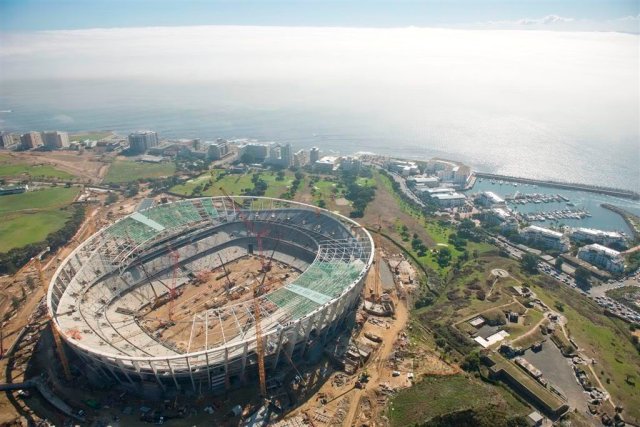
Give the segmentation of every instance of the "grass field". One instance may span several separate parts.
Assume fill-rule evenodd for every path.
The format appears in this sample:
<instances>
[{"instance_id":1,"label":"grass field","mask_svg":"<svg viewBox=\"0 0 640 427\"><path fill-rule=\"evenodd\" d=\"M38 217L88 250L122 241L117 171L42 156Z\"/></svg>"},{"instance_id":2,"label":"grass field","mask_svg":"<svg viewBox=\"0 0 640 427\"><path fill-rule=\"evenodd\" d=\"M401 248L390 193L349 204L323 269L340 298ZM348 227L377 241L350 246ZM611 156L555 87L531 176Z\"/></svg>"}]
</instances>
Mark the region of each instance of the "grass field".
<instances>
[{"instance_id":1,"label":"grass field","mask_svg":"<svg viewBox=\"0 0 640 427\"><path fill-rule=\"evenodd\" d=\"M0 177L13 177L28 176L32 178L40 178L49 179L54 178L62 180L72 179L74 176L66 172L57 169L49 165L34 165L14 159L7 155L0 154Z\"/></svg>"},{"instance_id":2,"label":"grass field","mask_svg":"<svg viewBox=\"0 0 640 427\"><path fill-rule=\"evenodd\" d=\"M91 132L74 134L69 136L69 140L73 142L74 141L82 141L86 139L93 140L98 140L106 138L112 135L113 133L109 131L103 132Z\"/></svg>"},{"instance_id":3,"label":"grass field","mask_svg":"<svg viewBox=\"0 0 640 427\"><path fill-rule=\"evenodd\" d=\"M57 210L20 215L0 223L0 252L6 252L12 249L24 246L31 243L42 241L48 234L61 228L69 217L68 212Z\"/></svg>"},{"instance_id":4,"label":"grass field","mask_svg":"<svg viewBox=\"0 0 640 427\"><path fill-rule=\"evenodd\" d=\"M502 394L499 389L468 378L463 375L455 375L451 376L438 376L426 377L409 389L402 390L392 399L388 414L392 426L404 426L417 425L435 417L455 411L462 411L468 409L476 410L487 408L506 411L510 415L524 415L527 411L527 407L513 398Z\"/></svg>"},{"instance_id":5,"label":"grass field","mask_svg":"<svg viewBox=\"0 0 640 427\"><path fill-rule=\"evenodd\" d=\"M176 170L174 163L164 163L156 164L137 162L130 160L126 160L118 159L112 163L104 180L105 183L122 183L136 181L140 179L168 177L174 174Z\"/></svg>"},{"instance_id":6,"label":"grass field","mask_svg":"<svg viewBox=\"0 0 640 427\"><path fill-rule=\"evenodd\" d=\"M62 209L70 204L79 192L77 187L66 188L60 187L52 188L14 195L2 196L0 200L0 213L4 219L0 225L0 252L5 252L11 249L43 240L48 234L61 228L70 215Z\"/></svg>"},{"instance_id":7,"label":"grass field","mask_svg":"<svg viewBox=\"0 0 640 427\"><path fill-rule=\"evenodd\" d=\"M196 187L201 186L203 187L209 183L210 187L203 191L201 195L208 196L222 196L223 194L219 188L223 187L228 194L235 195L241 195L245 189L252 189L254 186L252 182L253 173L239 174L225 174L226 171L222 169L215 169L196 178L189 180L183 184L172 187L171 192L187 196L191 196ZM260 178L267 183L266 197L279 197L282 193L286 192L288 187L292 184L294 177L292 172L286 170L284 180L280 181L276 180L276 173L271 171L264 171L260 173Z\"/></svg>"}]
</instances>

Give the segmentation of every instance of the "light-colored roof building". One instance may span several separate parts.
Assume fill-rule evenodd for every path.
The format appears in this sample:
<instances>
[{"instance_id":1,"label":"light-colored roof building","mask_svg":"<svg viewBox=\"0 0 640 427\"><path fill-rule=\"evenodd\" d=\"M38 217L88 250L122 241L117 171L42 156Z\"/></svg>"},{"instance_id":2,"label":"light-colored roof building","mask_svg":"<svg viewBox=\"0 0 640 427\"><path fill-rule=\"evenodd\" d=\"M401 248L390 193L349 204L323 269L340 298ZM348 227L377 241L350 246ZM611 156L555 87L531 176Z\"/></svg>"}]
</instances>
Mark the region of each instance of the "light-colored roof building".
<instances>
[{"instance_id":1,"label":"light-colored roof building","mask_svg":"<svg viewBox=\"0 0 640 427\"><path fill-rule=\"evenodd\" d=\"M609 248L599 244L590 244L579 249L578 254L578 258L591 264L610 272L616 273L620 273L624 271L624 259L620 252Z\"/></svg>"},{"instance_id":2,"label":"light-colored roof building","mask_svg":"<svg viewBox=\"0 0 640 427\"><path fill-rule=\"evenodd\" d=\"M520 235L526 240L537 244L545 248L558 250L562 252L569 250L569 243L562 233L535 225L526 227L520 231Z\"/></svg>"}]
</instances>

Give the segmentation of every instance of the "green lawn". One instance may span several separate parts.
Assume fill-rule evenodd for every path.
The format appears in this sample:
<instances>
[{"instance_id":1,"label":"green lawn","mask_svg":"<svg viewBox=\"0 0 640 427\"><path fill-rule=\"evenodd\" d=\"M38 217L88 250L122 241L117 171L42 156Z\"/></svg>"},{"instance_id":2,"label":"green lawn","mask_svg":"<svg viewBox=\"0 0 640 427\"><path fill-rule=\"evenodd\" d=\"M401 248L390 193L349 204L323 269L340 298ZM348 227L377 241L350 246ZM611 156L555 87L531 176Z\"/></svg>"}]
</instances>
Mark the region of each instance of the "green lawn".
<instances>
[{"instance_id":1,"label":"green lawn","mask_svg":"<svg viewBox=\"0 0 640 427\"><path fill-rule=\"evenodd\" d=\"M71 203L77 195L80 190L76 187L65 188L63 187L53 187L50 188L12 195L0 196L0 214L14 214L19 211L28 210L50 210L64 207Z\"/></svg>"},{"instance_id":2,"label":"green lawn","mask_svg":"<svg viewBox=\"0 0 640 427\"><path fill-rule=\"evenodd\" d=\"M392 426L408 426L420 424L435 417L458 411L469 409L477 411L483 409L502 410L511 416L527 414L527 408L514 398L505 396L498 389L487 385L477 380L467 378L463 375L454 375L452 376L436 376L426 377L409 389L401 390L391 401L388 412L388 416Z\"/></svg>"},{"instance_id":3,"label":"green lawn","mask_svg":"<svg viewBox=\"0 0 640 427\"><path fill-rule=\"evenodd\" d=\"M219 187L223 187L228 194L233 195L241 195L245 189L252 189L254 186L252 182L253 173L239 174L225 174L226 171L222 169L214 169L209 172L189 180L184 183L171 188L171 192L187 196L191 196L195 187L209 185L211 186L202 192L203 196L219 196L223 195ZM276 180L277 176L275 171L261 171L260 178L266 182L268 186L264 197L278 197L287 190L294 180L294 176L292 172L286 170L284 180L280 181Z\"/></svg>"},{"instance_id":4,"label":"green lawn","mask_svg":"<svg viewBox=\"0 0 640 427\"><path fill-rule=\"evenodd\" d=\"M0 252L5 252L11 249L21 247L28 244L42 241L48 234L61 228L69 217L67 212L59 210L45 211L36 213L19 215L0 223Z\"/></svg>"},{"instance_id":5,"label":"green lawn","mask_svg":"<svg viewBox=\"0 0 640 427\"><path fill-rule=\"evenodd\" d=\"M105 183L123 183L135 181L141 179L167 177L174 174L176 170L175 164L171 162L164 162L159 164L138 162L130 160L124 160L118 159L112 163L104 180Z\"/></svg>"},{"instance_id":6,"label":"green lawn","mask_svg":"<svg viewBox=\"0 0 640 427\"><path fill-rule=\"evenodd\" d=\"M73 142L74 141L82 141L87 139L92 140L98 140L106 138L114 134L110 131L106 131L102 132L91 132L74 134L69 136L69 140Z\"/></svg>"},{"instance_id":7,"label":"green lawn","mask_svg":"<svg viewBox=\"0 0 640 427\"><path fill-rule=\"evenodd\" d=\"M0 212L4 219L0 225L0 252L5 252L13 248L20 247L30 243L38 242L44 239L48 234L61 228L70 215L63 209L74 200L79 191L77 187L66 188L60 187L46 189L19 194L0 197Z\"/></svg>"},{"instance_id":8,"label":"green lawn","mask_svg":"<svg viewBox=\"0 0 640 427\"><path fill-rule=\"evenodd\" d=\"M47 179L54 178L64 180L73 179L74 176L66 172L57 169L49 165L33 165L14 159L7 155L0 155L0 177L13 177L28 176L32 178L43 178Z\"/></svg>"}]
</instances>

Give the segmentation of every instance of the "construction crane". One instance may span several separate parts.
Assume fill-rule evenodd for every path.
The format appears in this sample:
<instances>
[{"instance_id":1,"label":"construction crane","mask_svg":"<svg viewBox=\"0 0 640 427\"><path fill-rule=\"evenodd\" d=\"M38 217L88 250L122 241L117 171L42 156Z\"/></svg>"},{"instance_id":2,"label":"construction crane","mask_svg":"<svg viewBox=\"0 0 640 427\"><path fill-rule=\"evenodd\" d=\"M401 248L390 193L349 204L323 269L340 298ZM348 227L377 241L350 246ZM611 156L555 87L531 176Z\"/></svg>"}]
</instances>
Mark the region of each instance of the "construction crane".
<instances>
[{"instance_id":1,"label":"construction crane","mask_svg":"<svg viewBox=\"0 0 640 427\"><path fill-rule=\"evenodd\" d=\"M170 256L172 260L172 280L169 291L169 300L168 317L169 321L172 321L174 307L176 296L177 298L176 291L177 277L179 265L179 253L176 251L170 248Z\"/></svg>"},{"instance_id":2,"label":"construction crane","mask_svg":"<svg viewBox=\"0 0 640 427\"><path fill-rule=\"evenodd\" d=\"M261 282L253 288L253 312L255 325L256 341L256 352L258 360L259 381L261 397L267 400L266 379L266 374L264 358L264 338L262 334L261 315L259 296L261 296L259 292L263 282Z\"/></svg>"}]
</instances>

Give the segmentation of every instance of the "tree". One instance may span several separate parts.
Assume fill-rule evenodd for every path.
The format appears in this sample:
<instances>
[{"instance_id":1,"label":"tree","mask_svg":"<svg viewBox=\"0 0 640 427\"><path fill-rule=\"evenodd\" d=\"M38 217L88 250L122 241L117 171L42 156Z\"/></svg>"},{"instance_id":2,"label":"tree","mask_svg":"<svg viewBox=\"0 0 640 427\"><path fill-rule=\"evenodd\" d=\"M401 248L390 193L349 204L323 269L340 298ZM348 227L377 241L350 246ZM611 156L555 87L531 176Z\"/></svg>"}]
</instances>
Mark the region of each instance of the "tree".
<instances>
[{"instance_id":1,"label":"tree","mask_svg":"<svg viewBox=\"0 0 640 427\"><path fill-rule=\"evenodd\" d=\"M590 279L591 275L589 271L585 268L580 266L575 271L575 278L577 286L584 291L588 291L591 287Z\"/></svg>"},{"instance_id":2,"label":"tree","mask_svg":"<svg viewBox=\"0 0 640 427\"><path fill-rule=\"evenodd\" d=\"M318 207L322 208L326 208L326 203L324 199L320 199L317 203Z\"/></svg>"},{"instance_id":3,"label":"tree","mask_svg":"<svg viewBox=\"0 0 640 427\"><path fill-rule=\"evenodd\" d=\"M464 360L461 366L465 371L470 372L477 371L480 366L480 359L479 355L477 351L473 351L467 355Z\"/></svg>"},{"instance_id":4,"label":"tree","mask_svg":"<svg viewBox=\"0 0 640 427\"><path fill-rule=\"evenodd\" d=\"M522 256L521 262L521 268L526 272L531 274L535 274L539 271L537 269L540 258L533 254L527 253Z\"/></svg>"},{"instance_id":5,"label":"tree","mask_svg":"<svg viewBox=\"0 0 640 427\"><path fill-rule=\"evenodd\" d=\"M444 247L438 251L437 262L440 267L443 268L448 266L451 260L451 252L448 248Z\"/></svg>"},{"instance_id":6,"label":"tree","mask_svg":"<svg viewBox=\"0 0 640 427\"><path fill-rule=\"evenodd\" d=\"M555 262L555 268L560 271L561 271L563 263L563 259L559 256L557 256Z\"/></svg>"}]
</instances>

